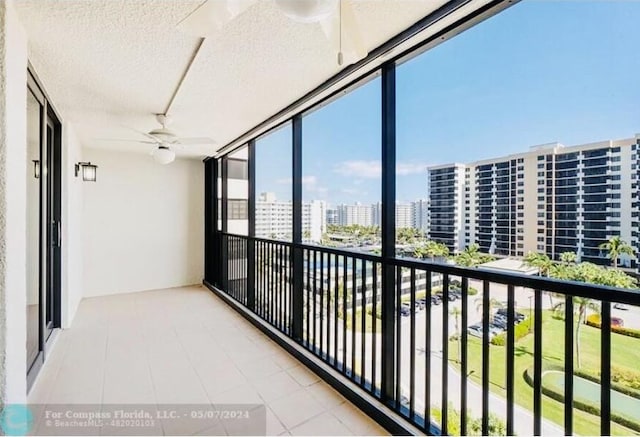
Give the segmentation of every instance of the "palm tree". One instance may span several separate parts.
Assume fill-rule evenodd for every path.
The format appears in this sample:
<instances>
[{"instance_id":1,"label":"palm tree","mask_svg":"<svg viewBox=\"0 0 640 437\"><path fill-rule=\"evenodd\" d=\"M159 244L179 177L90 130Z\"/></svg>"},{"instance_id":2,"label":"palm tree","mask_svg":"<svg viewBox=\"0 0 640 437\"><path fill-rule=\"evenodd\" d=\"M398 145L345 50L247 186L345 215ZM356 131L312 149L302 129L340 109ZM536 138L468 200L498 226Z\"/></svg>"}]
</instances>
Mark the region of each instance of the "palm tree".
<instances>
[{"instance_id":1,"label":"palm tree","mask_svg":"<svg viewBox=\"0 0 640 437\"><path fill-rule=\"evenodd\" d=\"M493 323L493 316L494 318L493 310L497 308L504 308L504 304L500 301L494 298L489 298L489 323ZM482 297L478 297L480 298L475 299L476 309L478 312L482 312L484 303Z\"/></svg>"},{"instance_id":2,"label":"palm tree","mask_svg":"<svg viewBox=\"0 0 640 437\"><path fill-rule=\"evenodd\" d=\"M581 367L580 346L580 328L585 321L587 309L591 309L597 312L600 312L600 307L593 300L583 297L576 296L573 298L574 308L577 310L578 316L575 329L575 346L577 366L579 368ZM564 316L565 310L565 300L553 306L553 311L560 316Z\"/></svg>"},{"instance_id":3,"label":"palm tree","mask_svg":"<svg viewBox=\"0 0 640 437\"><path fill-rule=\"evenodd\" d=\"M618 236L612 236L608 241L603 243L599 245L599 248L608 252L608 256L612 261L613 268L617 268L619 259L621 255L625 254L631 256L629 257L635 258L633 248L627 243Z\"/></svg>"},{"instance_id":4,"label":"palm tree","mask_svg":"<svg viewBox=\"0 0 640 437\"><path fill-rule=\"evenodd\" d=\"M576 263L577 259L577 256L575 252L564 252L560 254L560 261L568 265L569 264Z\"/></svg>"},{"instance_id":5,"label":"palm tree","mask_svg":"<svg viewBox=\"0 0 640 437\"><path fill-rule=\"evenodd\" d=\"M549 276L549 274L553 265L553 261L546 254L533 252L529 252L523 259L525 265L538 268L540 276Z\"/></svg>"},{"instance_id":6,"label":"palm tree","mask_svg":"<svg viewBox=\"0 0 640 437\"><path fill-rule=\"evenodd\" d=\"M445 244L441 243L431 240L429 240L424 244L415 248L414 253L415 258L428 258L433 259L437 257L447 257L449 254L449 249Z\"/></svg>"},{"instance_id":7,"label":"palm tree","mask_svg":"<svg viewBox=\"0 0 640 437\"><path fill-rule=\"evenodd\" d=\"M461 336L459 327L460 323L461 310L457 307L454 306L449 313L454 316L454 322L457 344L457 362L460 362L461 356Z\"/></svg>"},{"instance_id":8,"label":"palm tree","mask_svg":"<svg viewBox=\"0 0 640 437\"><path fill-rule=\"evenodd\" d=\"M491 261L496 258L491 255L482 253L478 244L474 243L465 248L463 252L460 253L453 258L456 264L465 267L474 267L481 264Z\"/></svg>"},{"instance_id":9,"label":"palm tree","mask_svg":"<svg viewBox=\"0 0 640 437\"><path fill-rule=\"evenodd\" d=\"M549 258L549 256L543 253L529 252L523 259L525 265L537 268L541 276L551 276L552 270L554 266L554 262ZM551 293L547 293L549 297L550 301L550 305L553 306L553 297Z\"/></svg>"}]
</instances>

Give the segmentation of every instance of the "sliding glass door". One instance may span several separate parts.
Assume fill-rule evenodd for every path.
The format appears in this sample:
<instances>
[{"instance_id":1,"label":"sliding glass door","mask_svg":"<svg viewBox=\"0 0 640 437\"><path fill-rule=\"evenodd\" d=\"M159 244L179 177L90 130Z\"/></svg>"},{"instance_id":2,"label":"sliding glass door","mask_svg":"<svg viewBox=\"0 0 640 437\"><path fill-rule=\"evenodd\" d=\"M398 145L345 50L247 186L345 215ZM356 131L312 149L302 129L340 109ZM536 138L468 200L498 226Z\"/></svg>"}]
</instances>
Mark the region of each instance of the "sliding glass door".
<instances>
[{"instance_id":1,"label":"sliding glass door","mask_svg":"<svg viewBox=\"0 0 640 437\"><path fill-rule=\"evenodd\" d=\"M48 105L44 94L33 79L29 77L27 100L27 134L26 184L27 268L26 272L27 300L26 314L27 318L27 380L30 387L44 359L46 343L55 327L60 327L60 272L61 222L61 133L60 124L52 110Z\"/></svg>"}]
</instances>

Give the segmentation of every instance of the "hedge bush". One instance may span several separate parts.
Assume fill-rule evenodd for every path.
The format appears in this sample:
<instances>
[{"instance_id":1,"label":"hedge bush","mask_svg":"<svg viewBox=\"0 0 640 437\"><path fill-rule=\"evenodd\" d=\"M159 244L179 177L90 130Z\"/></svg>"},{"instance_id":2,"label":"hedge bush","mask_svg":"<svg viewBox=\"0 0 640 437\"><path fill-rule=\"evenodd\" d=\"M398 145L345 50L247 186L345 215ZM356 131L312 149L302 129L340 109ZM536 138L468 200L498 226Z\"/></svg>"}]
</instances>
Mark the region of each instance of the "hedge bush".
<instances>
[{"instance_id":1,"label":"hedge bush","mask_svg":"<svg viewBox=\"0 0 640 437\"><path fill-rule=\"evenodd\" d=\"M515 325L514 334L515 342L517 342L528 334L529 334L533 323L533 317L530 317ZM507 333L503 331L503 333L497 335L491 340L491 344L498 346L505 346Z\"/></svg>"},{"instance_id":2,"label":"hedge bush","mask_svg":"<svg viewBox=\"0 0 640 437\"><path fill-rule=\"evenodd\" d=\"M622 335L629 336L635 338L640 338L640 330L636 329L616 326L611 326L611 332L617 333ZM601 325L600 316L597 314L590 314L586 319L586 325L594 327L600 329Z\"/></svg>"},{"instance_id":3,"label":"hedge bush","mask_svg":"<svg viewBox=\"0 0 640 437\"><path fill-rule=\"evenodd\" d=\"M640 390L636 389L636 384L640 382L640 374L637 372L629 369L612 366L611 369L611 388L634 398L640 399ZM600 376L600 372L593 372L581 369L574 369L574 374L599 384L601 379ZM628 381L635 381L635 383L631 385ZM625 376L630 374L634 376ZM626 375L621 377L620 375Z\"/></svg>"},{"instance_id":4,"label":"hedge bush","mask_svg":"<svg viewBox=\"0 0 640 437\"><path fill-rule=\"evenodd\" d=\"M455 409L451 403L448 407L447 431L449 435L460 436L460 431L461 415L459 410ZM506 436L506 423L493 413L489 413L489 424L488 431L490 436ZM475 418L467 411L467 435L478 436L482 435L482 422L480 418ZM431 408L431 417L432 421L439 429L441 422L441 410L437 408Z\"/></svg>"},{"instance_id":5,"label":"hedge bush","mask_svg":"<svg viewBox=\"0 0 640 437\"><path fill-rule=\"evenodd\" d=\"M612 421L632 430L640 433L640 424L634 420L617 414L612 411L610 415ZM586 402L574 398L573 403L574 408L578 409L597 416L598 416L602 413L598 404ZM564 393L552 388L541 384L541 390L543 394L559 402L564 403ZM533 388L533 365L525 370L523 376L526 382ZM565 371L562 366L543 364L542 372L553 370ZM599 403L599 399L595 401Z\"/></svg>"}]
</instances>

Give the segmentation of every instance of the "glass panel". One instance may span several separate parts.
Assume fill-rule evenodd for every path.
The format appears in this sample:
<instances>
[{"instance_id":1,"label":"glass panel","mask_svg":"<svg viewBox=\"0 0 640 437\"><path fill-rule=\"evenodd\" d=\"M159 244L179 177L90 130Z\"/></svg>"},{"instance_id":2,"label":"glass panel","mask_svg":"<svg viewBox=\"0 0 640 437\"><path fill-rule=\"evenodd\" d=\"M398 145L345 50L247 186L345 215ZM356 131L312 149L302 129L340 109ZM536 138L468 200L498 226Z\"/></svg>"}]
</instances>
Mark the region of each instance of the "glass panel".
<instances>
[{"instance_id":1,"label":"glass panel","mask_svg":"<svg viewBox=\"0 0 640 437\"><path fill-rule=\"evenodd\" d=\"M244 147L229 155L227 162L227 232L232 234L243 235L248 235L248 217L247 213L248 191L248 148Z\"/></svg>"},{"instance_id":2,"label":"glass panel","mask_svg":"<svg viewBox=\"0 0 640 437\"><path fill-rule=\"evenodd\" d=\"M256 168L256 227L255 232L257 237L292 241L292 223L293 217L292 210L292 127L290 122L282 127L265 135L257 140L255 146Z\"/></svg>"},{"instance_id":3,"label":"glass panel","mask_svg":"<svg viewBox=\"0 0 640 437\"><path fill-rule=\"evenodd\" d=\"M409 201L426 196L429 202L428 241L417 252L422 258L437 258L448 252L449 261L467 267L483 265L496 271L525 273L636 289L640 202L637 171L640 117L639 33L628 32L640 21L640 2L534 2L520 3L403 64L397 68L397 200ZM542 433L562 432L565 405L555 400L563 394L565 360L575 360L573 428L577 434L591 434L600 427L600 361L601 355L600 302L575 296L573 322L565 328L565 295L543 291L541 305L532 304L533 291L515 287L513 305L523 319L515 331L515 402L524 409L515 414L515 433L532 434L533 387L527 381L536 357L541 357L543 370ZM482 351L478 333L487 326L493 339L489 356L490 407L496 427L505 421L506 374L505 313L507 286L495 283L486 285L472 279L467 326L460 326L461 303L454 299L437 316L444 320L431 327L432 338L450 337L448 352L438 340L423 354L449 358L449 381L457 381L461 368L457 352L459 333L468 332L468 374L471 382L482 383ZM630 345L639 328L637 308L617 304L613 311L610 358L622 391L612 392L612 433L628 434L640 428L640 416L624 412L615 402L640 379L636 364L638 356ZM449 405L438 405L440 390L436 390L433 408L459 410L461 398L450 382ZM543 331L541 350L535 348L534 335L524 320L538 319ZM478 385L468 385L470 415L478 417ZM450 276L447 292L460 294L460 278ZM573 331L575 354L565 354L565 343ZM430 381L442 381L443 369L431 367ZM410 183L411 168L400 167L408 162L422 167ZM483 305L491 307L483 321L477 310ZM402 357L402 372L408 373L408 354ZM417 381L424 377L418 357ZM419 382L415 394L423 397Z\"/></svg>"},{"instance_id":4,"label":"glass panel","mask_svg":"<svg viewBox=\"0 0 640 437\"><path fill-rule=\"evenodd\" d=\"M39 352L40 308L39 292L40 288L40 242L39 238L40 222L40 178L44 173L41 169L40 148L41 126L41 115L42 107L32 94L28 91L27 102L27 142L26 181L27 199L26 222L27 233L26 238L27 244L26 249L27 263L26 267L27 305L27 369L31 366Z\"/></svg>"},{"instance_id":5,"label":"glass panel","mask_svg":"<svg viewBox=\"0 0 640 437\"><path fill-rule=\"evenodd\" d=\"M308 213L308 220L303 224L306 240L329 246L354 248L365 251L374 251L380 249L381 156L381 79L377 77L360 87L330 103L304 116L303 121L303 203ZM320 220L314 220L319 214Z\"/></svg>"}]
</instances>

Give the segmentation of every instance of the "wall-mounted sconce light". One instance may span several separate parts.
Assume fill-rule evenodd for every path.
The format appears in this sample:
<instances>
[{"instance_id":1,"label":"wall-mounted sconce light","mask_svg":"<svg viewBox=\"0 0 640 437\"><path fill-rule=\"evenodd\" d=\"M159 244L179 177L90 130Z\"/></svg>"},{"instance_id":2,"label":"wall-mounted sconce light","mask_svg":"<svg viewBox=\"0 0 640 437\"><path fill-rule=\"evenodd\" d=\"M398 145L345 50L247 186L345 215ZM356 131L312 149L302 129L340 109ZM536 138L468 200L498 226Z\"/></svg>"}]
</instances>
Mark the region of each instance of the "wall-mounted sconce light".
<instances>
[{"instance_id":1,"label":"wall-mounted sconce light","mask_svg":"<svg viewBox=\"0 0 640 437\"><path fill-rule=\"evenodd\" d=\"M75 177L79 177L78 176L81 170L82 176L83 181L89 181L96 182L97 166L98 165L94 165L89 162L78 162L75 166Z\"/></svg>"},{"instance_id":2,"label":"wall-mounted sconce light","mask_svg":"<svg viewBox=\"0 0 640 437\"><path fill-rule=\"evenodd\" d=\"M40 176L40 161L38 160L32 160L32 161L34 164L34 178L38 179Z\"/></svg>"}]
</instances>

